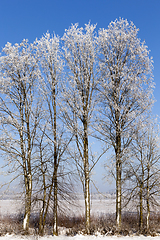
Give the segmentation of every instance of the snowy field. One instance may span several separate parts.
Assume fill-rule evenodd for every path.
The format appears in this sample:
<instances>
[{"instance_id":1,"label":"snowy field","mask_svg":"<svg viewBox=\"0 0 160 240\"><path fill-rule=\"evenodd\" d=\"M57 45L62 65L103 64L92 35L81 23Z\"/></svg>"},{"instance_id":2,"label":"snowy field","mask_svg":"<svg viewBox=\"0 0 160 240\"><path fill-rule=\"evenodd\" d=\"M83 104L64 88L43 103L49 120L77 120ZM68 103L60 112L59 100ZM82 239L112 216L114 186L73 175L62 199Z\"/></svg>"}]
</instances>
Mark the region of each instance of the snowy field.
<instances>
[{"instance_id":1,"label":"snowy field","mask_svg":"<svg viewBox=\"0 0 160 240\"><path fill-rule=\"evenodd\" d=\"M91 202L91 215L97 216L104 215L108 213L111 214L111 213L115 213L116 210L115 205L115 200L114 198L102 199L104 198L100 199L92 199ZM21 212L22 214L23 212L23 205L21 201L19 200L12 200L8 199L6 200L0 200L0 214L1 216L6 215L16 214ZM72 206L71 204L61 201L61 205L64 210L65 208L65 212L67 215L67 213L71 216L76 216L83 215L84 213L84 200L80 199L82 200L76 200ZM125 210L125 211L134 212L136 211L136 208L133 207L133 204L132 206L128 206ZM37 205L38 206L34 206L33 212L39 212L39 206Z\"/></svg>"},{"instance_id":2,"label":"snowy field","mask_svg":"<svg viewBox=\"0 0 160 240\"><path fill-rule=\"evenodd\" d=\"M0 200L0 214L1 216L6 215L15 214L19 213L22 209L22 204L20 200Z\"/></svg>"},{"instance_id":3,"label":"snowy field","mask_svg":"<svg viewBox=\"0 0 160 240\"><path fill-rule=\"evenodd\" d=\"M95 215L99 216L102 214L110 213L114 213L115 211L115 199L105 199L97 200L99 199L95 199L91 201L91 215ZM8 200L0 200L0 214L1 216L5 215L16 214L22 212L23 212L23 206L21 201L19 200L12 200L6 199ZM63 208L66 208L66 213L68 212L70 216L72 216L77 215L75 216L83 215L84 211L84 200L77 200L75 204L76 205L72 205L62 201L61 204ZM37 207L35 206L34 208L34 212L38 211L38 205Z\"/></svg>"},{"instance_id":4,"label":"snowy field","mask_svg":"<svg viewBox=\"0 0 160 240\"><path fill-rule=\"evenodd\" d=\"M26 236L28 237L21 236L7 235L3 237L0 237L0 240L123 240L121 239L130 240L160 240L160 236L154 237L147 236L149 237L141 236L128 236L124 237L116 236L86 236L80 235L72 237L63 236L63 235L57 237L49 236L42 237L32 236Z\"/></svg>"}]
</instances>

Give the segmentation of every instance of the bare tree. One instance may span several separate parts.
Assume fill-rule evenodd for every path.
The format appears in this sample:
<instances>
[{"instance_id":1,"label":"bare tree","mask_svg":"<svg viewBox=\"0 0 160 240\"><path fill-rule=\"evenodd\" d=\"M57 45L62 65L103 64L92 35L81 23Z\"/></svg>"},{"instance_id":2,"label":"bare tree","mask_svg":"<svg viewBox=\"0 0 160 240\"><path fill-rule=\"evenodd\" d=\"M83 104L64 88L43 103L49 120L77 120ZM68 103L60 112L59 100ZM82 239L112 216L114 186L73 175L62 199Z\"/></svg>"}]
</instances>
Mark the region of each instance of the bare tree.
<instances>
[{"instance_id":1,"label":"bare tree","mask_svg":"<svg viewBox=\"0 0 160 240\"><path fill-rule=\"evenodd\" d=\"M38 136L36 143L36 160L34 165L35 171L33 181L35 183L33 201L34 204L40 203L39 225L39 235L43 236L47 216L49 207L50 206L50 202L52 191L51 193L50 189L52 185L51 180L52 180L51 171L53 171L53 165L52 163L53 155L50 151L49 144L45 137L45 127L41 133L41 136Z\"/></svg>"},{"instance_id":2,"label":"bare tree","mask_svg":"<svg viewBox=\"0 0 160 240\"><path fill-rule=\"evenodd\" d=\"M37 83L37 75L38 71L37 64L35 57L33 54L32 44L28 44L27 39L21 42L23 43L12 45L8 42L3 49L3 54L0 58L0 71L1 75L0 90L0 106L1 126L0 133L1 131L0 146L1 153L5 154L8 166L18 175L20 169L20 174L22 173L24 179L25 197L25 211L23 225L24 230L28 231L29 227L29 222L31 210L32 182L32 169L34 144L38 125L40 120L40 114L41 110L37 90L35 87Z\"/></svg>"},{"instance_id":3,"label":"bare tree","mask_svg":"<svg viewBox=\"0 0 160 240\"><path fill-rule=\"evenodd\" d=\"M63 159L66 150L72 138L70 134L66 130L63 123L60 118L61 114L60 101L61 103L61 82L63 66L63 61L62 63L59 43L59 39L56 35L52 36L47 32L41 39L35 42L36 48L36 52L38 56L39 60L39 68L41 73L40 80L40 87L43 98L44 107L46 112L46 116L44 120L44 127L41 128L41 131L44 132L45 137L49 143L51 155L51 157L53 153L53 171L50 177L51 181L49 188L48 198L44 214L45 218L48 211L49 203L52 197L52 191L54 192L53 197L54 206L53 209L54 218L53 232L54 235L58 235L57 215L58 203L58 170ZM41 234L43 234L44 228L44 223L42 229ZM44 173L43 178L46 177Z\"/></svg>"},{"instance_id":4,"label":"bare tree","mask_svg":"<svg viewBox=\"0 0 160 240\"><path fill-rule=\"evenodd\" d=\"M160 192L160 166L159 168L160 160L160 154L159 141L160 143L159 134L159 127L158 127L156 122L154 120L152 124L152 121L148 127L148 130L146 135L147 141L147 152L146 171L147 171L146 178L146 184L145 182L146 188L146 192L145 196L147 207L147 220L146 224L147 226L147 230L149 230L150 226L149 222L150 214L150 206L154 207L155 206L159 206L159 204L157 200L157 195L159 198Z\"/></svg>"},{"instance_id":5,"label":"bare tree","mask_svg":"<svg viewBox=\"0 0 160 240\"><path fill-rule=\"evenodd\" d=\"M158 200L160 183L159 179L160 177L160 171L159 162L160 158L159 139L159 131L155 120L149 120L145 126L143 123L143 127L140 123L138 127L137 125L137 130L134 135L134 138L130 147L132 152L130 156L132 160L130 163L130 168L128 169L130 177L130 181L132 182L132 187L130 190L130 199L137 199L137 193L139 196L138 206L139 210L139 230L142 231L144 226L143 219L143 213L145 208L147 214L146 225L148 232L150 225L149 227L150 208L153 208L159 206Z\"/></svg>"},{"instance_id":6,"label":"bare tree","mask_svg":"<svg viewBox=\"0 0 160 240\"><path fill-rule=\"evenodd\" d=\"M50 128L47 131L45 125L37 138L36 145L36 155L35 159L34 166L35 171L33 177L33 182L34 186L33 191L33 199L32 204L36 211L39 211L39 224L38 222L39 234L42 236L45 232L46 220L48 216L54 215L55 211L55 205L54 176L54 153L53 142L48 138L52 136L51 132L49 134ZM64 206L61 203L61 200L66 200L62 202L68 203L70 200L72 192L72 185L70 181L70 177L72 174L70 163L68 159L66 159L66 154L61 154L62 152L59 148L58 153L58 158L57 181L57 206L56 204L57 210L57 216L58 214L58 208L61 212ZM57 227L57 235L58 233L58 225ZM53 219L53 225L54 223L54 217ZM49 123L45 124L48 126ZM67 143L68 138L65 142Z\"/></svg>"},{"instance_id":7,"label":"bare tree","mask_svg":"<svg viewBox=\"0 0 160 240\"><path fill-rule=\"evenodd\" d=\"M139 219L139 228L140 232L142 231L143 227L143 216L144 202L145 182L145 156L145 146L146 148L145 141L146 140L145 137L146 137L144 132L137 131L135 134L135 136L134 140L131 145L132 147L132 156L135 161L131 162L130 163L131 168L129 169L130 173L131 176L132 174L132 183L134 182L136 184L132 184L132 187L131 191L132 195L131 198L133 198L137 199L137 195L138 195L138 199Z\"/></svg>"},{"instance_id":8,"label":"bare tree","mask_svg":"<svg viewBox=\"0 0 160 240\"><path fill-rule=\"evenodd\" d=\"M121 229L121 208L122 180L123 161L124 161L125 152L131 142L134 131L134 127L136 123L136 120L140 115L149 110L153 103L152 91L153 87L152 78L152 61L149 57L149 53L144 42L142 44L137 36L138 30L131 21L130 25L127 20L119 19L109 24L108 29L101 29L99 32L99 36L98 40L99 48L100 69L101 79L98 89L100 98L99 111L100 116L97 119L97 129L100 133L99 137L114 148L116 161L116 217L117 227Z\"/></svg>"},{"instance_id":9,"label":"bare tree","mask_svg":"<svg viewBox=\"0 0 160 240\"><path fill-rule=\"evenodd\" d=\"M62 39L64 43L64 56L66 64L65 85L63 94L64 100L64 118L67 125L70 130L74 135L75 143L75 153L71 155L76 162L77 169L79 173L83 185L85 204L85 221L86 233L89 234L90 232L90 192L89 188L90 184L90 177L91 171L96 164L96 160L92 161L91 157L89 154L89 141L91 122L93 111L95 107L95 103L94 92L96 84L96 40L94 34L95 26L88 24L85 25L85 29L78 27L78 23L70 27L65 33Z\"/></svg>"}]
</instances>

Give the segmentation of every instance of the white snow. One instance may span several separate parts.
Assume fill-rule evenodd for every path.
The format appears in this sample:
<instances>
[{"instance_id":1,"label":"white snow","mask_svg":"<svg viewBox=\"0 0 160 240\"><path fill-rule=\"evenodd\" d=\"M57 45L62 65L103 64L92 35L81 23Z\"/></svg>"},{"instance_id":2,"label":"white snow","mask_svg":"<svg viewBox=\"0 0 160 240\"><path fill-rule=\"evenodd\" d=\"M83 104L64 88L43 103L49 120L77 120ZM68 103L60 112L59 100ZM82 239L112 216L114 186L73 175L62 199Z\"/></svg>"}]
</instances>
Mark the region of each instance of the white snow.
<instances>
[{"instance_id":1,"label":"white snow","mask_svg":"<svg viewBox=\"0 0 160 240\"><path fill-rule=\"evenodd\" d=\"M23 221L23 229L26 230L26 228L28 217L28 213L27 213Z\"/></svg>"},{"instance_id":2,"label":"white snow","mask_svg":"<svg viewBox=\"0 0 160 240\"><path fill-rule=\"evenodd\" d=\"M22 240L20 239L27 240L55 240L56 237L56 240L125 240L123 239L130 240L160 240L160 236L153 237L147 236L149 237L143 236L128 236L124 237L118 236L91 236L77 235L73 237L64 236L62 235L57 237L49 236L40 237L36 236L23 236L9 235L7 234L6 236L0 237L0 240Z\"/></svg>"},{"instance_id":3,"label":"white snow","mask_svg":"<svg viewBox=\"0 0 160 240\"><path fill-rule=\"evenodd\" d=\"M22 240L20 239L27 240L55 240L56 237L56 240L120 240L124 239L129 240L160 240L160 236L153 237L149 236L124 236L126 237L120 236L103 236L99 234L91 236L77 235L73 237L69 236L65 236L63 232L61 230L61 235L57 237L58 236L47 236L41 237L34 235L29 236L11 235L8 234L5 236L0 237L0 240ZM92 199L91 202L91 214L100 216L102 214L115 212L115 199ZM1 215L9 214L13 214L17 213L23 209L23 206L20 200L0 200L0 211ZM84 200L77 200L77 206L72 206L72 212L70 207L70 215L77 215L81 214L81 216L84 212ZM69 211L66 211L66 215L67 213Z\"/></svg>"},{"instance_id":4,"label":"white snow","mask_svg":"<svg viewBox=\"0 0 160 240\"><path fill-rule=\"evenodd\" d=\"M22 201L20 200L14 200L9 199L5 200L0 200L0 215L5 215L16 214L20 212L21 212L21 211L23 207Z\"/></svg>"},{"instance_id":5,"label":"white snow","mask_svg":"<svg viewBox=\"0 0 160 240\"><path fill-rule=\"evenodd\" d=\"M91 199L91 214L99 216L102 214L111 213L115 213L115 199ZM24 211L24 207L22 201L18 200L0 200L0 213L1 215L5 215L16 214ZM66 214L68 214L71 216L77 215L75 216L83 215L84 213L84 204L85 204L84 200L77 200L75 205L71 205L65 201L66 202L61 201L60 205L61 204L63 207L65 204L66 208ZM36 212L37 210L39 213L39 205L35 206L33 210Z\"/></svg>"}]
</instances>

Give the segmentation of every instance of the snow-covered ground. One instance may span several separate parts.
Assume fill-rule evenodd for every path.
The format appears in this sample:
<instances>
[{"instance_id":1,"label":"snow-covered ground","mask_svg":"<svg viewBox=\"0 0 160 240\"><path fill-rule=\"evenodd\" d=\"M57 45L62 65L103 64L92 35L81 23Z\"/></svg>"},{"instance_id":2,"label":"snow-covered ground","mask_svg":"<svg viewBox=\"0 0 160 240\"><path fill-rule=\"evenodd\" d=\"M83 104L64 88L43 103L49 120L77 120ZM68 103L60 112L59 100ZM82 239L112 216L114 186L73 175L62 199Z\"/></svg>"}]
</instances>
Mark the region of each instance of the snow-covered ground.
<instances>
[{"instance_id":1,"label":"snow-covered ground","mask_svg":"<svg viewBox=\"0 0 160 240\"><path fill-rule=\"evenodd\" d=\"M111 213L115 213L116 210L115 205L115 199L103 199L99 200L97 199L93 199L91 202L91 215L94 215L99 216L103 214ZM68 207L66 209L68 208L69 210L69 214L72 215L82 215L84 212L84 200L77 200L75 205L70 206L68 203ZM64 205L63 202L61 202L62 206Z\"/></svg>"},{"instance_id":2,"label":"snow-covered ground","mask_svg":"<svg viewBox=\"0 0 160 240\"><path fill-rule=\"evenodd\" d=\"M0 200L0 214L1 216L6 215L15 214L19 213L22 209L22 204L20 200L12 200L6 199L8 200Z\"/></svg>"},{"instance_id":3,"label":"snow-covered ground","mask_svg":"<svg viewBox=\"0 0 160 240\"><path fill-rule=\"evenodd\" d=\"M91 215L95 215L97 216L104 215L108 213L115 213L116 209L115 198L114 194L106 194L102 196L103 195L98 194L94 194L91 199ZM0 215L16 214L21 212L22 214L24 211L24 207L21 200L20 199L19 201L17 196L17 200L12 200L12 196L13 195L9 196L5 199L0 199ZM84 201L82 193L81 195L77 194L77 199L76 201L75 199L73 203L63 202L62 200L60 204L65 211L64 212L69 214L69 216L76 216L83 215L84 213ZM135 208L133 204L129 204L127 208L123 210L126 211L131 212L135 212L137 211L136 206ZM32 211L37 212L39 212L39 205L37 204L38 205L34 205L34 209L32 209Z\"/></svg>"},{"instance_id":4,"label":"snow-covered ground","mask_svg":"<svg viewBox=\"0 0 160 240\"><path fill-rule=\"evenodd\" d=\"M22 240L20 239L27 240L58 240L120 240L124 239L129 240L160 240L160 236L153 237L147 236L124 236L126 237L118 236L102 236L98 234L93 236L89 236L79 235L73 237L67 236L66 236L62 233L60 236L56 237L51 236L39 237L37 235L25 236L8 235L0 237L0 240ZM108 199L103 198L99 199L96 198L91 200L91 214L98 216L108 213L114 213L115 211L115 199L113 198L106 198ZM1 216L5 215L16 214L23 212L23 206L21 201L19 200L12 200L6 199L8 200L0 200L0 214ZM83 215L84 213L84 200L80 199L81 200L77 200L75 205L70 205L62 202L61 204L65 206L68 211L70 215ZM34 210L35 210L36 213L36 207ZM67 215L67 210L66 213Z\"/></svg>"},{"instance_id":5,"label":"snow-covered ground","mask_svg":"<svg viewBox=\"0 0 160 240\"><path fill-rule=\"evenodd\" d=\"M97 200L99 199L95 199L91 201L91 214L99 216L99 215L109 213L114 213L115 211L115 200L113 199L105 199ZM23 206L21 201L19 200L12 200L6 199L8 200L0 200L0 214L1 216L4 215L16 214L22 212L23 212ZM77 200L75 204L76 205L71 205L65 202L66 203L61 202L61 205L66 208L66 213L68 210L69 215L83 215L84 211L84 200ZM34 210L35 212L38 211L39 213L38 207L37 205L37 210L35 206Z\"/></svg>"},{"instance_id":6,"label":"snow-covered ground","mask_svg":"<svg viewBox=\"0 0 160 240\"><path fill-rule=\"evenodd\" d=\"M0 240L125 240L123 239L128 240L160 240L160 236L153 237L147 236L128 236L124 237L118 236L87 236L79 235L72 237L64 236L62 235L57 237L49 236L40 237L36 236L19 236L11 235L7 235L3 237L0 237Z\"/></svg>"}]
</instances>

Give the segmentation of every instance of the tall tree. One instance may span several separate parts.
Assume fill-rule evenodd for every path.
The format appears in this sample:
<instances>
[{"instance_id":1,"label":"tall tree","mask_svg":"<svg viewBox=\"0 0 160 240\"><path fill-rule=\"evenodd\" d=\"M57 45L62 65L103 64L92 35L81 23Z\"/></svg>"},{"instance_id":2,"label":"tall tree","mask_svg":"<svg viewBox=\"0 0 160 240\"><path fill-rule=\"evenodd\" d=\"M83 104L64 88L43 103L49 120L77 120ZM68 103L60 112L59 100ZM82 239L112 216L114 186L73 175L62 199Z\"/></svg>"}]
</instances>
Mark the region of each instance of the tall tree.
<instances>
[{"instance_id":1,"label":"tall tree","mask_svg":"<svg viewBox=\"0 0 160 240\"><path fill-rule=\"evenodd\" d=\"M145 181L146 169L145 165L146 149L146 138L145 133L142 129L142 132L139 128L138 131L135 132L133 141L132 142L130 146L132 148L131 150L132 152L130 156L133 162L131 163L130 161L130 165L131 167L127 170L130 172L130 176L132 176L132 183L131 194L130 198L134 199L132 198L138 199L139 219L139 228L140 232L142 231L143 227L143 212L144 206L145 188ZM134 161L134 165L133 163ZM134 181L134 185L133 183Z\"/></svg>"},{"instance_id":2,"label":"tall tree","mask_svg":"<svg viewBox=\"0 0 160 240\"><path fill-rule=\"evenodd\" d=\"M48 32L40 39L35 42L36 47L36 51L39 61L39 68L41 73L40 78L40 87L43 98L44 107L46 112L46 116L44 120L44 126L41 130L45 136L50 146L51 151L53 155L53 170L52 175L50 178L51 180L47 202L45 205L45 212L43 221L45 222L46 217L49 205L52 195L53 190L53 196L54 207L53 212L54 216L53 223L54 221L53 230L53 234L58 235L57 215L58 203L58 170L62 161L62 156L64 155L67 148L71 140L71 135L68 133L66 133L64 125L60 118L61 112L60 104L61 100L61 82L63 66L63 63L61 59L61 53L59 43L59 37L55 35L51 36ZM40 231L43 235L44 227L44 223Z\"/></svg>"},{"instance_id":3,"label":"tall tree","mask_svg":"<svg viewBox=\"0 0 160 240\"><path fill-rule=\"evenodd\" d=\"M33 53L33 48L32 44L28 44L28 40L23 40L22 43L13 45L8 42L3 49L3 53L0 59L0 72L1 76L0 87L0 106L1 126L0 130L1 134L1 139L0 150L6 155L7 163L16 173L20 169L24 179L25 199L25 211L23 225L24 230L28 231L29 227L29 221L31 210L32 182L32 174L33 152L35 139L40 118L41 107L40 106L36 85L37 85L37 72L38 74L37 62Z\"/></svg>"},{"instance_id":4,"label":"tall tree","mask_svg":"<svg viewBox=\"0 0 160 240\"><path fill-rule=\"evenodd\" d=\"M160 160L160 154L159 141L160 143L159 134L159 129L157 126L157 122L156 125L154 120L152 124L152 121L148 127L146 134L146 149L147 147L146 154L146 159L145 163L146 167L146 172L145 191L145 195L147 211L147 215L146 224L148 232L150 228L150 209L152 205L152 207L159 206L159 204L156 197L160 195L160 166L159 168Z\"/></svg>"},{"instance_id":5,"label":"tall tree","mask_svg":"<svg viewBox=\"0 0 160 240\"><path fill-rule=\"evenodd\" d=\"M142 125L140 123L137 127L137 130L134 135L134 138L130 146L130 150L131 152L130 157L132 160L129 165L131 166L128 170L129 174L128 175L130 180L132 184L132 188L130 189L130 193L131 194L127 193L131 200L136 199L138 194L139 222L139 230L142 231L144 226L143 217L144 219L143 213L145 209L147 214L146 223L147 230L149 231L149 224L150 210L151 206L154 207L159 205L157 201L157 196L159 196L160 190L159 192L160 182L159 180L160 176L160 171L159 162L160 158L159 139L159 130L156 121L152 119L152 120L148 118L147 123Z\"/></svg>"},{"instance_id":6,"label":"tall tree","mask_svg":"<svg viewBox=\"0 0 160 240\"><path fill-rule=\"evenodd\" d=\"M136 120L140 115L149 110L153 103L152 88L153 90L152 75L152 61L149 57L149 52L144 42L141 43L140 39L137 36L138 30L132 22L129 24L127 20L119 19L109 24L108 29L100 29L98 38L99 48L100 69L101 79L98 89L100 98L100 105L99 110L100 116L98 119L98 124L97 129L101 135L101 138L109 144L113 146L115 152L116 166L116 217L117 227L121 229L121 204L122 176L123 162L126 150L132 140Z\"/></svg>"},{"instance_id":7,"label":"tall tree","mask_svg":"<svg viewBox=\"0 0 160 240\"><path fill-rule=\"evenodd\" d=\"M82 181L84 185L85 213L85 219L86 233L90 233L90 192L89 188L90 184L90 174L93 167L95 163L90 168L89 144L89 140L91 120L95 104L94 92L96 84L96 67L96 42L94 34L95 26L88 24L85 25L85 29L78 27L78 23L70 27L65 33L62 39L64 43L63 49L64 51L64 56L67 68L66 69L65 81L68 81L66 82L63 94L64 98L64 118L66 123L70 130L74 134L75 144L76 142L77 155L75 154L74 158Z\"/></svg>"}]
</instances>

